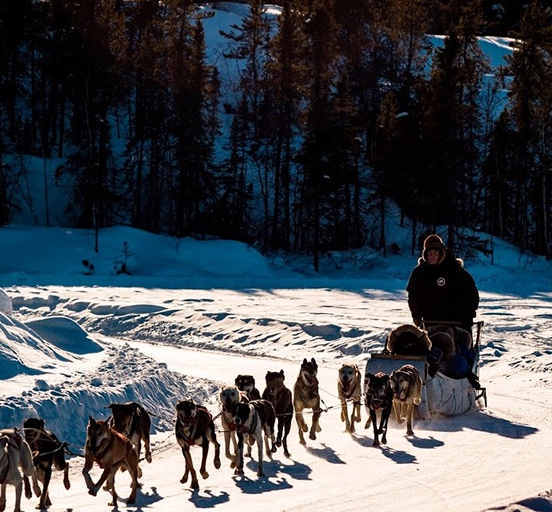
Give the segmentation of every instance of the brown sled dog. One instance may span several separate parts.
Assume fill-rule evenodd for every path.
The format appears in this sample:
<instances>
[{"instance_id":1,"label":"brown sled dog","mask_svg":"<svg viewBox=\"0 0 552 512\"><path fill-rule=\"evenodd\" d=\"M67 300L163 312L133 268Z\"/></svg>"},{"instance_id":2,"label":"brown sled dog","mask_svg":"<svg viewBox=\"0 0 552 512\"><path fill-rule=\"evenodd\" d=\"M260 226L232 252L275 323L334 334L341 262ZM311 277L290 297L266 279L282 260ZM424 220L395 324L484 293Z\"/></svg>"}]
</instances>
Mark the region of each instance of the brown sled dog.
<instances>
[{"instance_id":1,"label":"brown sled dog","mask_svg":"<svg viewBox=\"0 0 552 512\"><path fill-rule=\"evenodd\" d=\"M14 429L4 429L0 431L0 474L1 478L0 505L0 510L5 510L6 504L6 488L8 484L15 486L15 501L14 512L21 512L20 503L24 485L26 499L30 499L32 495L29 480L31 476L33 483L33 489L37 497L41 495L41 491L38 485L35 469L33 465L31 449L28 444L18 432ZM20 468L23 473L21 475Z\"/></svg>"},{"instance_id":2,"label":"brown sled dog","mask_svg":"<svg viewBox=\"0 0 552 512\"><path fill-rule=\"evenodd\" d=\"M341 404L341 421L345 422L346 431L351 433L355 432L354 422L361 422L360 402L361 404L361 375L357 365L353 364L343 364L338 372L338 383L337 381L338 394ZM352 408L350 418L348 412L348 401L352 401Z\"/></svg>"},{"instance_id":3,"label":"brown sled dog","mask_svg":"<svg viewBox=\"0 0 552 512\"><path fill-rule=\"evenodd\" d=\"M138 456L130 440L111 427L108 420L96 420L90 416L87 428L87 434L85 446L85 463L82 472L89 492L92 496L96 496L99 489L106 481L106 489L110 490L113 498L109 505L116 508L118 497L115 490L115 474L120 468L128 471L132 479L131 488L131 493L127 500L127 504L134 504L136 500L136 495L138 483ZM90 474L95 461L103 471L97 483L95 485Z\"/></svg>"},{"instance_id":4,"label":"brown sled dog","mask_svg":"<svg viewBox=\"0 0 552 512\"><path fill-rule=\"evenodd\" d=\"M113 403L108 406L112 412L109 423L115 430L124 435L130 440L135 449L140 461L141 449L141 443L144 442L145 452L145 457L148 463L151 463L152 459L150 447L150 436L151 420L148 412L142 406L135 402ZM138 471L138 478L142 477L142 471L139 466Z\"/></svg>"},{"instance_id":5,"label":"brown sled dog","mask_svg":"<svg viewBox=\"0 0 552 512\"><path fill-rule=\"evenodd\" d=\"M199 489L199 485L196 472L194 468L190 451L190 447L194 445L202 446L202 457L200 469L200 473L204 479L208 478L209 474L206 469L206 464L209 447L209 443L213 443L215 447L214 464L215 468L219 469L221 465L220 458L220 445L216 438L214 423L212 416L206 408L196 404L190 400L184 400L177 403L176 408L175 433L177 442L181 447L185 462L185 471L180 481L181 483L185 483L191 473L191 489Z\"/></svg>"},{"instance_id":6,"label":"brown sled dog","mask_svg":"<svg viewBox=\"0 0 552 512\"><path fill-rule=\"evenodd\" d=\"M277 447L283 446L285 457L291 457L287 444L287 440L291 427L293 415L293 408L292 393L290 389L285 386L285 375L282 369L280 372L268 371L265 377L266 387L262 394L262 398L269 401L273 406L275 411L277 426L277 432L275 445L271 452L275 452Z\"/></svg>"},{"instance_id":7,"label":"brown sled dog","mask_svg":"<svg viewBox=\"0 0 552 512\"><path fill-rule=\"evenodd\" d=\"M53 433L45 429L45 423L43 419L30 417L23 422L25 437L33 453L33 463L35 467L38 479L42 484L42 492L39 504L37 508L44 509L52 505L49 494L49 485L52 473L52 467L60 471L64 472L63 482L66 489L70 489L69 472L69 463L65 461L64 446Z\"/></svg>"},{"instance_id":8,"label":"brown sled dog","mask_svg":"<svg viewBox=\"0 0 552 512\"><path fill-rule=\"evenodd\" d=\"M390 376L390 380L393 393L393 407L398 423L401 424L406 420L407 424L407 435L410 436L414 435L412 428L414 409L414 405L419 405L421 401L421 391L423 383L418 371L414 366L406 364L397 370L392 372Z\"/></svg>"},{"instance_id":9,"label":"brown sled dog","mask_svg":"<svg viewBox=\"0 0 552 512\"><path fill-rule=\"evenodd\" d=\"M321 412L320 405L321 401L319 393L319 386L317 376L318 367L314 357L309 361L305 358L302 363L299 374L294 387L293 400L294 407L299 434L301 444L306 444L303 433L308 431L308 427L304 419L303 414L304 409L313 409L312 424L310 430L309 437L312 441L316 439L316 433L321 431L319 420Z\"/></svg>"}]
</instances>

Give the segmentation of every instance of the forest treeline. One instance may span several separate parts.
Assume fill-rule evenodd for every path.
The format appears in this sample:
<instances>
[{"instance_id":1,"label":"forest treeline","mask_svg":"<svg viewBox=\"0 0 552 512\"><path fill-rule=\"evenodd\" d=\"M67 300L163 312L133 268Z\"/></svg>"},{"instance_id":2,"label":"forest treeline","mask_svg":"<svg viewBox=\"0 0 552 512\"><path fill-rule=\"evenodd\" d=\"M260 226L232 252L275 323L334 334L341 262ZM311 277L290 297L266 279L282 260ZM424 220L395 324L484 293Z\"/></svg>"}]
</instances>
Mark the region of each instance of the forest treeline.
<instances>
[{"instance_id":1,"label":"forest treeline","mask_svg":"<svg viewBox=\"0 0 552 512\"><path fill-rule=\"evenodd\" d=\"M464 0L281 0L279 16L268 16L262 0L248 0L247 17L220 33L225 50L216 60L206 45L205 28L221 2L206 4L183 0L0 0L0 225L9 224L17 208L33 208L24 155L59 161L55 182L67 189L66 225L96 229L121 224L180 237L201 234L245 241L264 251L278 250L311 254L316 270L321 253L370 246L386 253L385 222L392 204L411 222L413 252L423 230L447 225L449 246L461 244L459 227L473 228L506 239L521 248L550 257L552 114L551 10L547 2ZM476 38L484 33L515 37L515 50L507 59L507 65L494 76ZM432 46L427 34L438 32L444 36L443 46Z\"/></svg>"}]
</instances>

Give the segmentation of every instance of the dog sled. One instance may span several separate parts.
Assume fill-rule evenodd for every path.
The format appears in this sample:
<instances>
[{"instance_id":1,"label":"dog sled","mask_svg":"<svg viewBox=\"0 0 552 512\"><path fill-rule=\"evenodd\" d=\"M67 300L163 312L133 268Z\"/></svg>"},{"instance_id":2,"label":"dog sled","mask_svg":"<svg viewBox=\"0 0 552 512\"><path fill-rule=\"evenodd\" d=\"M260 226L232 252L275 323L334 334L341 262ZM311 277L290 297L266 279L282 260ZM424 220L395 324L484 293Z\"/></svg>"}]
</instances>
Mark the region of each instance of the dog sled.
<instances>
[{"instance_id":1,"label":"dog sled","mask_svg":"<svg viewBox=\"0 0 552 512\"><path fill-rule=\"evenodd\" d=\"M422 379L422 399L417 408L417 416L421 419L427 419L437 415L457 415L465 413L471 409L479 399L483 399L486 407L487 403L486 391L479 383L479 358L482 321L474 323L475 336L462 329L455 323L426 323L421 329L413 325L404 325L392 330L387 339L385 349L378 353L371 353L366 365L366 373L384 372L389 375L406 364L414 365ZM464 362L455 368L453 363ZM457 338L454 333L461 333Z\"/></svg>"}]
</instances>

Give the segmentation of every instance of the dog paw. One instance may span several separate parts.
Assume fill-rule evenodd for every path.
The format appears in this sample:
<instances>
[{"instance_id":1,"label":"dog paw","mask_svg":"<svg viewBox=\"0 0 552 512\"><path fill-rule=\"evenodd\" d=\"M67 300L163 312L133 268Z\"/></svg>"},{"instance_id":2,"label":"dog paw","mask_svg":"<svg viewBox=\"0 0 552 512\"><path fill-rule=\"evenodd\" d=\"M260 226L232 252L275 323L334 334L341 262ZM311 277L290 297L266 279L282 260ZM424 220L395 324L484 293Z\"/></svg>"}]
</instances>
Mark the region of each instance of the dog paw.
<instances>
[{"instance_id":1,"label":"dog paw","mask_svg":"<svg viewBox=\"0 0 552 512\"><path fill-rule=\"evenodd\" d=\"M201 477L202 475L203 479L205 479L209 478L209 473L206 471L202 472L201 473Z\"/></svg>"},{"instance_id":2,"label":"dog paw","mask_svg":"<svg viewBox=\"0 0 552 512\"><path fill-rule=\"evenodd\" d=\"M88 492L88 494L93 495L91 496L96 496L98 491L98 490L95 486L91 488L90 488Z\"/></svg>"},{"instance_id":3,"label":"dog paw","mask_svg":"<svg viewBox=\"0 0 552 512\"><path fill-rule=\"evenodd\" d=\"M243 475L244 473L243 469L241 468L236 468L234 472L235 475Z\"/></svg>"},{"instance_id":4,"label":"dog paw","mask_svg":"<svg viewBox=\"0 0 552 512\"><path fill-rule=\"evenodd\" d=\"M199 484L196 480L195 482L191 482L193 483L190 485L191 490L192 489L198 490L199 488Z\"/></svg>"},{"instance_id":5,"label":"dog paw","mask_svg":"<svg viewBox=\"0 0 552 512\"><path fill-rule=\"evenodd\" d=\"M379 440L374 440L372 446L376 447L380 446L380 444Z\"/></svg>"},{"instance_id":6,"label":"dog paw","mask_svg":"<svg viewBox=\"0 0 552 512\"><path fill-rule=\"evenodd\" d=\"M273 447L272 445L271 452L272 453L276 453L277 451L277 447L275 444Z\"/></svg>"},{"instance_id":7,"label":"dog paw","mask_svg":"<svg viewBox=\"0 0 552 512\"><path fill-rule=\"evenodd\" d=\"M257 476L260 477L265 477L265 475L263 471L262 470L258 470L257 472Z\"/></svg>"},{"instance_id":8,"label":"dog paw","mask_svg":"<svg viewBox=\"0 0 552 512\"><path fill-rule=\"evenodd\" d=\"M152 458L151 453L148 453L146 456L146 460L149 464L150 463L152 462Z\"/></svg>"},{"instance_id":9,"label":"dog paw","mask_svg":"<svg viewBox=\"0 0 552 512\"><path fill-rule=\"evenodd\" d=\"M215 462L214 460L214 465L215 469L219 469L221 467L221 463L220 460L216 460Z\"/></svg>"},{"instance_id":10,"label":"dog paw","mask_svg":"<svg viewBox=\"0 0 552 512\"><path fill-rule=\"evenodd\" d=\"M414 436L414 434L413 430L407 430L407 436Z\"/></svg>"},{"instance_id":11,"label":"dog paw","mask_svg":"<svg viewBox=\"0 0 552 512\"><path fill-rule=\"evenodd\" d=\"M309 435L309 439L314 440L316 440L316 434L315 432L311 432Z\"/></svg>"}]
</instances>

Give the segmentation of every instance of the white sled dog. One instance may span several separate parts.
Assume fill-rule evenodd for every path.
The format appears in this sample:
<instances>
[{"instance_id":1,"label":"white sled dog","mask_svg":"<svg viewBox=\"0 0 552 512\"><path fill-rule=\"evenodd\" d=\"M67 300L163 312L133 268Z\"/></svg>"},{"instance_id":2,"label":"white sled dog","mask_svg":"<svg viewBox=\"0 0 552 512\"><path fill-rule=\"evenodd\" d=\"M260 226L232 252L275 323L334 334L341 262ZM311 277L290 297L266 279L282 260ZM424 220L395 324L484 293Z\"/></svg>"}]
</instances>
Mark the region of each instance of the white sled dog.
<instances>
[{"instance_id":1,"label":"white sled dog","mask_svg":"<svg viewBox=\"0 0 552 512\"><path fill-rule=\"evenodd\" d=\"M21 512L21 497L24 484L26 499L32 498L31 487L29 481L30 476L33 482L33 489L37 497L41 495L41 491L38 485L36 473L33 463L31 450L28 444L18 432L14 429L4 429L0 431L0 480L1 484L0 501L0 510L4 512L6 505L6 488L8 484L15 486L15 503L14 512ZM20 468L23 473L21 475Z\"/></svg>"}]
</instances>

